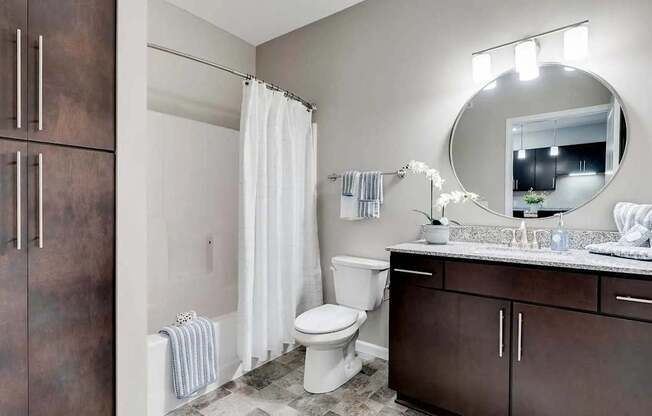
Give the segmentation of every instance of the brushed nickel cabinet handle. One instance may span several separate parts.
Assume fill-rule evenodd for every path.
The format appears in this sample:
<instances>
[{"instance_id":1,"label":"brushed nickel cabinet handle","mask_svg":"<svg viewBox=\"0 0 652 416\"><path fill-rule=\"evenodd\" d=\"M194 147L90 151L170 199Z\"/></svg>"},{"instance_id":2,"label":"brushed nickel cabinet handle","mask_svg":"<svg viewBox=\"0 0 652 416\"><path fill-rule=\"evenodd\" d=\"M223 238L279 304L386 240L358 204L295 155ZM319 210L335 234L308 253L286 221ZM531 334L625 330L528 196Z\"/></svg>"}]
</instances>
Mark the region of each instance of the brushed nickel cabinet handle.
<instances>
[{"instance_id":1,"label":"brushed nickel cabinet handle","mask_svg":"<svg viewBox=\"0 0 652 416\"><path fill-rule=\"evenodd\" d=\"M16 196L16 208L17 212L16 219L17 232L16 245L17 250L22 250L22 233L21 196L21 152L17 150L16 155L16 189L17 187Z\"/></svg>"},{"instance_id":2,"label":"brushed nickel cabinet handle","mask_svg":"<svg viewBox=\"0 0 652 416\"><path fill-rule=\"evenodd\" d=\"M39 42L38 51L38 63L39 61L38 68L38 130L41 131L43 130L43 65L44 39L42 35L39 35L38 42Z\"/></svg>"},{"instance_id":3,"label":"brushed nickel cabinet handle","mask_svg":"<svg viewBox=\"0 0 652 416\"><path fill-rule=\"evenodd\" d=\"M43 206L43 156L41 152L38 155L38 247L42 249L44 245L44 229Z\"/></svg>"},{"instance_id":4,"label":"brushed nickel cabinet handle","mask_svg":"<svg viewBox=\"0 0 652 416\"><path fill-rule=\"evenodd\" d=\"M518 362L522 361L522 341L523 319L523 314L519 312L518 317L518 330L517 351L517 360Z\"/></svg>"},{"instance_id":5,"label":"brushed nickel cabinet handle","mask_svg":"<svg viewBox=\"0 0 652 416\"><path fill-rule=\"evenodd\" d=\"M504 309L500 309L499 314L499 358L502 358L504 354L504 317L505 319L504 313Z\"/></svg>"},{"instance_id":6,"label":"brushed nickel cabinet handle","mask_svg":"<svg viewBox=\"0 0 652 416\"><path fill-rule=\"evenodd\" d=\"M636 303L645 304L652 304L652 299L639 298L635 297L628 296L624 296L616 295L616 300L620 301Z\"/></svg>"},{"instance_id":7,"label":"brushed nickel cabinet handle","mask_svg":"<svg viewBox=\"0 0 652 416\"><path fill-rule=\"evenodd\" d=\"M393 271L402 273L418 275L425 276L432 276L433 274L434 273L428 272L419 271L404 269L398 268L394 268Z\"/></svg>"},{"instance_id":8,"label":"brushed nickel cabinet handle","mask_svg":"<svg viewBox=\"0 0 652 416\"><path fill-rule=\"evenodd\" d=\"M21 29L16 29L17 43L17 48L16 77L17 82L16 93L16 110L17 115L16 128L21 130L22 126L22 63L21 33L22 35Z\"/></svg>"}]
</instances>

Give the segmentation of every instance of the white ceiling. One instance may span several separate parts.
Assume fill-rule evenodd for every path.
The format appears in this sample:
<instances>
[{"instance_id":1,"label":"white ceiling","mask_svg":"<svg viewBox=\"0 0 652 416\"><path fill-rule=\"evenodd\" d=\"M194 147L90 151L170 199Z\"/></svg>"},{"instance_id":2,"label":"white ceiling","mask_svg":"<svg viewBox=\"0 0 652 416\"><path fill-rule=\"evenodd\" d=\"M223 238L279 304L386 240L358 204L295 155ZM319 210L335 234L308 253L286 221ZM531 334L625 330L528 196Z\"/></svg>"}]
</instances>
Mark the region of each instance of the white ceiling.
<instances>
[{"instance_id":1,"label":"white ceiling","mask_svg":"<svg viewBox=\"0 0 652 416\"><path fill-rule=\"evenodd\" d=\"M255 46L304 26L361 2L362 0L167 0L172 4L210 22L220 28L238 37Z\"/></svg>"}]
</instances>

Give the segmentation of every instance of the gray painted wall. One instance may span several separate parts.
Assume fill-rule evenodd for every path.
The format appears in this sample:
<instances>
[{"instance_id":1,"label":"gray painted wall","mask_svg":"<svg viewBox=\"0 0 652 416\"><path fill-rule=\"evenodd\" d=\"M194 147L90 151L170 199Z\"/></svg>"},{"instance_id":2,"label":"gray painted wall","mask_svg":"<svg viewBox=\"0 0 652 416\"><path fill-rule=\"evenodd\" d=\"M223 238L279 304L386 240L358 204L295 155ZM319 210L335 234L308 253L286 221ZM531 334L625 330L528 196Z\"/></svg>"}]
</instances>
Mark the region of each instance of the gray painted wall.
<instances>
[{"instance_id":1,"label":"gray painted wall","mask_svg":"<svg viewBox=\"0 0 652 416\"><path fill-rule=\"evenodd\" d=\"M234 129L239 129L242 84L237 77L210 67L178 57L150 49L148 53L148 109ZM211 60L245 73L255 74L255 47L203 20L162 0L148 0L148 41Z\"/></svg>"},{"instance_id":2,"label":"gray painted wall","mask_svg":"<svg viewBox=\"0 0 652 416\"><path fill-rule=\"evenodd\" d=\"M646 170L652 150L652 78L648 75L652 62L652 32L649 28L648 16L652 15L652 3L648 0L629 0L626 5L608 0L547 1L421 0L368 0L361 4L257 47L257 74L263 78L288 88L318 104L315 120L319 123L319 231L327 301L334 302L332 280L328 268L331 256L343 253L380 258L388 257L384 249L389 244L417 238L422 218L411 212L413 208L426 209L428 204L427 184L422 177L388 179L381 219L373 221L347 222L338 219L339 185L326 180L327 174L352 168L392 170L412 159L420 159L442 170L449 189L457 186L448 159L448 135L460 107L478 90L471 80L471 52L584 19L590 19L590 59L584 66L608 81L621 94L629 119L630 144L621 170L604 193L583 208L566 216L567 225L574 228L615 229L610 212L617 201L651 202L652 192ZM472 204L450 208L449 215L468 224L515 225L516 221L491 214ZM387 346L387 306L372 314L362 330L361 340ZM560 35L542 39L541 61L558 61L562 55ZM493 54L495 75L513 66L512 50L506 49ZM556 225L553 220L536 220L536 227Z\"/></svg>"}]
</instances>

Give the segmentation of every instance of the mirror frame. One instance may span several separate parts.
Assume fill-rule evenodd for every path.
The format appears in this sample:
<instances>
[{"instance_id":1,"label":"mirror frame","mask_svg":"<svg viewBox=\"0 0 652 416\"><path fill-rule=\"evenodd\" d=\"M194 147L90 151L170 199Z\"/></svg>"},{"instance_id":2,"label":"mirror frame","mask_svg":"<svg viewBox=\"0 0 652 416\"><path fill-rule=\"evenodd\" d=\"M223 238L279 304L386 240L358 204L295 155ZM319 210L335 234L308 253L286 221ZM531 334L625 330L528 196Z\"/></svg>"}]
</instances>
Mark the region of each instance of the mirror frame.
<instances>
[{"instance_id":1,"label":"mirror frame","mask_svg":"<svg viewBox=\"0 0 652 416\"><path fill-rule=\"evenodd\" d=\"M625 162L630 146L630 138L631 127L627 109L622 99L612 85L596 74L586 69L558 62L540 62L539 67L550 66L557 66L573 68L591 76L602 83L612 94L619 101L626 126L626 142L624 151L621 160L621 165ZM501 73L496 77L481 86L469 99L465 101L455 120L449 136L449 161L455 178L462 190L466 192L468 191L460 179L455 168L453 157L453 142L456 130L463 114L472 100L488 85L496 81L506 75L516 73L514 67ZM622 166L619 166L618 170L614 172L613 177L590 198L576 207L565 212L564 215L574 212L587 205L603 193L606 189L620 173ZM472 201L482 209L492 214L512 220L519 220L520 218L509 216L494 210L487 206L482 205L479 201ZM546 217L542 218L523 218L528 221L535 220L549 220L555 217Z\"/></svg>"}]
</instances>

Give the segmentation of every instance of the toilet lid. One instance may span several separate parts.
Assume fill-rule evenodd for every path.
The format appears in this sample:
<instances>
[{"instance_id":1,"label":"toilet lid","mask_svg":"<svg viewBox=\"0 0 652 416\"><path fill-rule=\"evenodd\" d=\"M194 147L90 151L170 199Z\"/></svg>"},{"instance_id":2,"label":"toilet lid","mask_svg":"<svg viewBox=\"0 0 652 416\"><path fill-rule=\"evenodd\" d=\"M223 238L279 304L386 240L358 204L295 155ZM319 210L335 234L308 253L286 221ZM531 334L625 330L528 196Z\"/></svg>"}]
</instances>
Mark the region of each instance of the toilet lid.
<instances>
[{"instance_id":1,"label":"toilet lid","mask_svg":"<svg viewBox=\"0 0 652 416\"><path fill-rule=\"evenodd\" d=\"M348 328L357 321L359 314L357 310L338 305L326 304L304 312L295 319L295 328L302 333L313 334L324 334L339 331Z\"/></svg>"}]
</instances>

